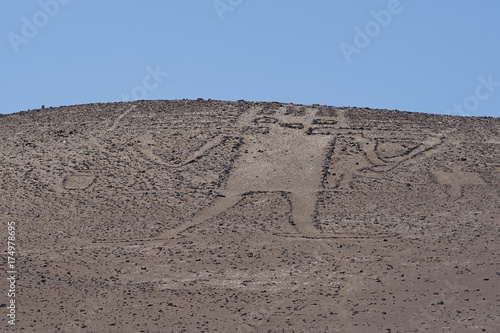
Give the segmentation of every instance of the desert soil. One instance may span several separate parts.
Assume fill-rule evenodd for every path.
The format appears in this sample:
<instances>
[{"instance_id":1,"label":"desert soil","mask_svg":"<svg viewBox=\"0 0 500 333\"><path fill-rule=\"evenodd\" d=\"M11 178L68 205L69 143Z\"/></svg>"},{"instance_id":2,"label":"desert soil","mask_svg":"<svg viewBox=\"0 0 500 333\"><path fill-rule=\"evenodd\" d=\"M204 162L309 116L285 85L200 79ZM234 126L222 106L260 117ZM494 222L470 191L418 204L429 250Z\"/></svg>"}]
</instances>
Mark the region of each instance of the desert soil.
<instances>
[{"instance_id":1,"label":"desert soil","mask_svg":"<svg viewBox=\"0 0 500 333\"><path fill-rule=\"evenodd\" d=\"M8 282L1 284L0 310L3 332L448 332L500 332L499 208L500 204L500 118L470 118L359 108L275 103L178 100L82 105L43 109L0 116L0 216L7 246L7 222L16 222L16 326L8 325ZM3 274L7 278L7 251L2 252Z\"/></svg>"}]
</instances>

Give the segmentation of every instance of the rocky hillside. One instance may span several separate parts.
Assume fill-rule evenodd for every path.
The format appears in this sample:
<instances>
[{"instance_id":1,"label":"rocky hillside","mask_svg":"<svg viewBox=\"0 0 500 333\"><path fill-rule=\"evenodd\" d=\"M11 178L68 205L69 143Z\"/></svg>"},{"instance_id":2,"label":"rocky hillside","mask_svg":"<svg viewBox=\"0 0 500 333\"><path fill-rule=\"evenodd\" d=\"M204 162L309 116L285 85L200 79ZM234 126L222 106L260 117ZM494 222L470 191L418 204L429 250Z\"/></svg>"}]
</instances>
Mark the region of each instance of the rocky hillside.
<instances>
[{"instance_id":1,"label":"rocky hillside","mask_svg":"<svg viewBox=\"0 0 500 333\"><path fill-rule=\"evenodd\" d=\"M499 316L500 120L496 118L471 118L358 108L276 103L177 100L81 105L43 109L0 116L0 214L7 243L7 223L16 222L16 326L9 325L7 283L0 299L3 329L21 332L297 332L347 332L500 331ZM1 254L7 272L8 254Z\"/></svg>"}]
</instances>

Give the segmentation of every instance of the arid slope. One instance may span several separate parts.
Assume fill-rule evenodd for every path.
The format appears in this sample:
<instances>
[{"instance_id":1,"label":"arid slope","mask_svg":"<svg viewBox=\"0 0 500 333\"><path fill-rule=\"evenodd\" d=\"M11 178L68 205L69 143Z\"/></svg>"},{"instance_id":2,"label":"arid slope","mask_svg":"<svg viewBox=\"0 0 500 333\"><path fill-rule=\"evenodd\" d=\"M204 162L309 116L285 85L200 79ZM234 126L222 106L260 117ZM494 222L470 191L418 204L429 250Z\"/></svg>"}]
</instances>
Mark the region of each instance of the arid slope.
<instances>
[{"instance_id":1,"label":"arid slope","mask_svg":"<svg viewBox=\"0 0 500 333\"><path fill-rule=\"evenodd\" d=\"M268 103L181 100L82 105L36 110L0 117L0 215L6 235L8 221L15 221L17 229L17 325L10 328L5 305L1 318L4 331L31 332L477 332L500 332L499 208L500 204L500 119L455 117L382 110ZM8 304L4 283L0 304Z\"/></svg>"}]
</instances>

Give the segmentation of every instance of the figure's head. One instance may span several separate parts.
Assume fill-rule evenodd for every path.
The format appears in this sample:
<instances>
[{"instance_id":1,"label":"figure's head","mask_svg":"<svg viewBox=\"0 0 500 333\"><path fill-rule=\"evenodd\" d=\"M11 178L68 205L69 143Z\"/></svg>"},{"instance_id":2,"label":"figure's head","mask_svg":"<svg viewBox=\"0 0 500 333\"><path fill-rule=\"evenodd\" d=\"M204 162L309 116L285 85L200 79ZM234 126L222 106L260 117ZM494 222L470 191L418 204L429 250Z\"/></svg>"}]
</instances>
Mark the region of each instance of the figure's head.
<instances>
[{"instance_id":1,"label":"figure's head","mask_svg":"<svg viewBox=\"0 0 500 333\"><path fill-rule=\"evenodd\" d=\"M285 105L278 103L267 103L263 106L254 108L246 115L246 119L250 121L252 130L260 133L265 134L278 129L284 129L288 131L297 131L302 130L305 135L331 135L335 134L335 129L337 122L337 113L335 109L330 107L309 107L294 105Z\"/></svg>"}]
</instances>

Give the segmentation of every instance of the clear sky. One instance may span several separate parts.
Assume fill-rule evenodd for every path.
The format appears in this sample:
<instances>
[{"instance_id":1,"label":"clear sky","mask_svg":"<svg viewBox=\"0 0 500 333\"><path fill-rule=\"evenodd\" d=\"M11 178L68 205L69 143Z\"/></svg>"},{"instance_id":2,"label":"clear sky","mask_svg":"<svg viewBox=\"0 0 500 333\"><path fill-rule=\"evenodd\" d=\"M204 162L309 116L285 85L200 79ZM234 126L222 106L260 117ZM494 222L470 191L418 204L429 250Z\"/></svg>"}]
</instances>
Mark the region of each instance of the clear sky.
<instances>
[{"instance_id":1,"label":"clear sky","mask_svg":"<svg viewBox=\"0 0 500 333\"><path fill-rule=\"evenodd\" d=\"M42 107L144 99L208 99L291 102L295 103L380 108L432 113L479 116L500 116L500 0L318 0L306 1L284 0L152 0L148 1L58 0L6 1L0 14L0 113L9 113Z\"/></svg>"}]
</instances>

